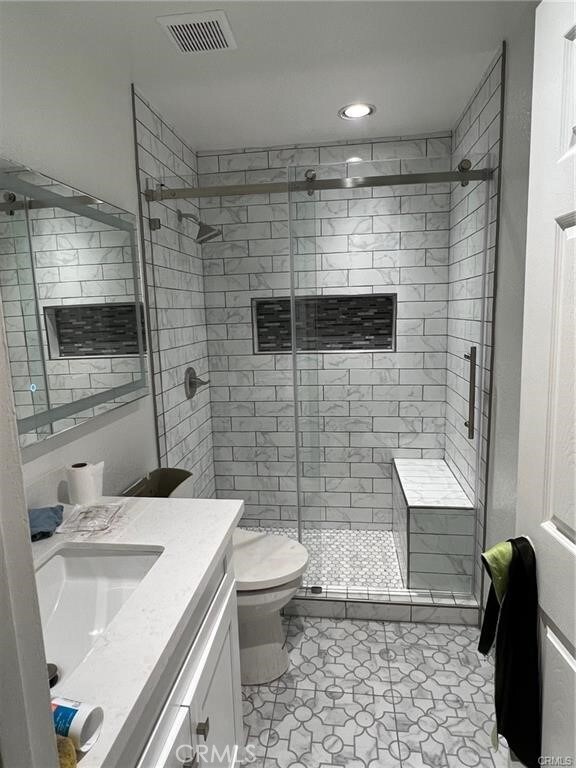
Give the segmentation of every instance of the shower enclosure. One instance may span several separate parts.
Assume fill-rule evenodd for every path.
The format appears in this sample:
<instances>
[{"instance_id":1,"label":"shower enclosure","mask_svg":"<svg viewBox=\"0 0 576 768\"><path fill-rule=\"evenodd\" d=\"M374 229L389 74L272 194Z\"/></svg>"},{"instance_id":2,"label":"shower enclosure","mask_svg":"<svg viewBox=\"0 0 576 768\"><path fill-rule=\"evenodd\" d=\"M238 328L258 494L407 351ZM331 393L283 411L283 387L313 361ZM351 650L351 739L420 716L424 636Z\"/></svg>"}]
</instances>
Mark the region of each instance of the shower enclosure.
<instances>
[{"instance_id":1,"label":"shower enclosure","mask_svg":"<svg viewBox=\"0 0 576 768\"><path fill-rule=\"evenodd\" d=\"M475 592L474 555L481 541L486 451L486 369L489 358L489 316L491 296L488 211L491 188L489 179L460 183L442 182L442 173L451 169L451 156L370 162L359 162L291 169L290 209L292 348L295 416L299 536L313 553L306 584L359 599L410 587L467 594ZM394 461L400 459L396 481L402 497L402 474L424 471L426 496L412 513L413 524L393 497ZM447 466L461 495L460 509L442 505L442 481ZM302 179L339 180L338 188L300 191L294 183ZM479 158L470 157L460 167L477 166Z\"/></svg>"},{"instance_id":2,"label":"shower enclosure","mask_svg":"<svg viewBox=\"0 0 576 768\"><path fill-rule=\"evenodd\" d=\"M309 594L348 599L379 599L410 588L433 595L437 589L464 603L479 592L478 553L483 541L487 439L495 205L490 205L496 193L490 156L434 154L434 141L427 140L424 155L365 162L356 157L334 164L293 165L260 182L187 185L180 179L164 179L162 187L150 185L147 197L151 222L161 206L167 207L164 219L174 230L151 242L157 259L173 241L191 237L175 223L177 207L194 205L192 218L222 230L199 248L197 238L190 256L203 261L211 408L218 496L245 499L244 526L300 537L312 556L304 582ZM423 502L415 504L408 486L418 474ZM460 501L447 502L446 477ZM161 324L161 309L154 303L157 320Z\"/></svg>"}]
</instances>

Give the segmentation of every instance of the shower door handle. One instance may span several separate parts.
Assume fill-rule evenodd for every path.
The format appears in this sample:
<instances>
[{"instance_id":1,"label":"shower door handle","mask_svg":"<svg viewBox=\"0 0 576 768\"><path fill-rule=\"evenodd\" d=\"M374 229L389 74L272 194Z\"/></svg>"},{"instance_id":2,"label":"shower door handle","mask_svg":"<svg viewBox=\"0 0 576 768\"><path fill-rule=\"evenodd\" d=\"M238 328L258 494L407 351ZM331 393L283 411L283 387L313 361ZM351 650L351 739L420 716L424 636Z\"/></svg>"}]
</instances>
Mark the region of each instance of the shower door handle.
<instances>
[{"instance_id":1,"label":"shower door handle","mask_svg":"<svg viewBox=\"0 0 576 768\"><path fill-rule=\"evenodd\" d=\"M464 353L464 359L469 362L469 383L468 406L468 418L464 423L468 431L468 438L473 440L475 433L475 401L476 379L477 347L471 345L469 353Z\"/></svg>"}]
</instances>

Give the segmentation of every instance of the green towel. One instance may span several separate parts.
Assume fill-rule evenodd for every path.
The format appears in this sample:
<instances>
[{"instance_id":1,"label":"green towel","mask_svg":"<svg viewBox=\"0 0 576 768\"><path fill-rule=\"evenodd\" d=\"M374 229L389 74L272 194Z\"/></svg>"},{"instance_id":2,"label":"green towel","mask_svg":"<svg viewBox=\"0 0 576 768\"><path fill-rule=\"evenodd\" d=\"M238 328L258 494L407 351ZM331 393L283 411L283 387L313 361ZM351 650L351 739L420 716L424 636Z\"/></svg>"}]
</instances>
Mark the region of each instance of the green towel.
<instances>
[{"instance_id":1,"label":"green towel","mask_svg":"<svg viewBox=\"0 0 576 768\"><path fill-rule=\"evenodd\" d=\"M482 554L482 558L490 574L491 578L499 603L501 603L507 589L508 581L509 568L512 558L512 545L510 541L505 541L497 544Z\"/></svg>"}]
</instances>

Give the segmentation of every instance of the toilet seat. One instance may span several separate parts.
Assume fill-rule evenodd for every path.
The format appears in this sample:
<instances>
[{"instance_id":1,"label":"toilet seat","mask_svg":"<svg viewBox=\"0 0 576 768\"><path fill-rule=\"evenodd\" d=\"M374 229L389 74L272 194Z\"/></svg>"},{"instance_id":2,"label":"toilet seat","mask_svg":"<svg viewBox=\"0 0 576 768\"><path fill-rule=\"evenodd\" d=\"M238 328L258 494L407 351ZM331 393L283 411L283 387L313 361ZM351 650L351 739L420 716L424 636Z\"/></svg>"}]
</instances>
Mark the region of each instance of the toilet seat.
<instances>
[{"instance_id":1,"label":"toilet seat","mask_svg":"<svg viewBox=\"0 0 576 768\"><path fill-rule=\"evenodd\" d=\"M299 542L286 536L272 535L237 528L233 534L233 566L236 578L236 587L238 591L260 591L287 584L294 581L305 571L308 560L308 551Z\"/></svg>"}]
</instances>

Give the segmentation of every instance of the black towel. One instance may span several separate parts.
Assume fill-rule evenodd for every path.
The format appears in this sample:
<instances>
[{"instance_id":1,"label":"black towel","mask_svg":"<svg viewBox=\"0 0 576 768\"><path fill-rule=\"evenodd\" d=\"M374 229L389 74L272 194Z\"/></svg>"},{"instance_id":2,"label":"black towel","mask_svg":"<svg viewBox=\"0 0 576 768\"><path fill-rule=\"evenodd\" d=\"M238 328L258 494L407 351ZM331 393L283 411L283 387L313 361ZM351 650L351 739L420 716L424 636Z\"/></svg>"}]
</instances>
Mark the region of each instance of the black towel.
<instances>
[{"instance_id":1,"label":"black towel","mask_svg":"<svg viewBox=\"0 0 576 768\"><path fill-rule=\"evenodd\" d=\"M478 649L484 656L489 652L496 637L495 662L495 700L497 731L505 738L512 753L526 768L538 768L541 749L542 715L538 627L538 602L535 553L530 542L524 536L509 540L513 551L509 572L508 586L501 604L499 605L493 584L490 588Z\"/></svg>"}]
</instances>

